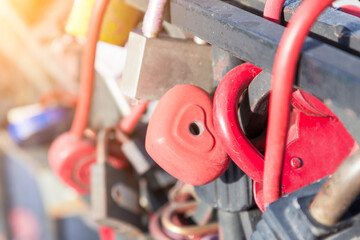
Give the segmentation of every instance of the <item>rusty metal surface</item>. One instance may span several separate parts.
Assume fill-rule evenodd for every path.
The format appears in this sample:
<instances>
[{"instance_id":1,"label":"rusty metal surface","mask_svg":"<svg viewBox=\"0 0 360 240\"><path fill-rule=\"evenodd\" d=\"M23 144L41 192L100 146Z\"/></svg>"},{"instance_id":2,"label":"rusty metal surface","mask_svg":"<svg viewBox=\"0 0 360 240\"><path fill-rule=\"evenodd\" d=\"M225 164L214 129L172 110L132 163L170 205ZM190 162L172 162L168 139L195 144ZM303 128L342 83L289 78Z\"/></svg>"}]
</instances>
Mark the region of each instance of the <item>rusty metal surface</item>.
<instances>
[{"instance_id":1,"label":"rusty metal surface","mask_svg":"<svg viewBox=\"0 0 360 240\"><path fill-rule=\"evenodd\" d=\"M360 192L360 150L357 150L352 156L345 160L332 176L328 179L314 199L310 206L310 212L313 218L322 224L330 226L336 224L359 194Z\"/></svg>"}]
</instances>

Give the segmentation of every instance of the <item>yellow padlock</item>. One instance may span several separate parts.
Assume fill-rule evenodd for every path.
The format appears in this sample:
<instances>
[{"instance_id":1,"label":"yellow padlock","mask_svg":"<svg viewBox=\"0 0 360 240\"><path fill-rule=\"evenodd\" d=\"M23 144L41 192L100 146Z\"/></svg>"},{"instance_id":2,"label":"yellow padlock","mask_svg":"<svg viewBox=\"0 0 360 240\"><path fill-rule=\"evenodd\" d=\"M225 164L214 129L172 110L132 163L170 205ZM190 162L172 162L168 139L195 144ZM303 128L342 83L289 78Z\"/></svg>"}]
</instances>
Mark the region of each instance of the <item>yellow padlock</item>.
<instances>
[{"instance_id":1,"label":"yellow padlock","mask_svg":"<svg viewBox=\"0 0 360 240\"><path fill-rule=\"evenodd\" d=\"M103 21L102 28L100 35L100 40L106 42L117 45L124 46L128 38L130 31L138 24L141 19L142 13L138 10L126 4L124 0L111 0L108 7ZM66 32L73 35L78 36L85 36L87 31L90 18L92 10L95 0L75 0L66 27Z\"/></svg>"}]
</instances>

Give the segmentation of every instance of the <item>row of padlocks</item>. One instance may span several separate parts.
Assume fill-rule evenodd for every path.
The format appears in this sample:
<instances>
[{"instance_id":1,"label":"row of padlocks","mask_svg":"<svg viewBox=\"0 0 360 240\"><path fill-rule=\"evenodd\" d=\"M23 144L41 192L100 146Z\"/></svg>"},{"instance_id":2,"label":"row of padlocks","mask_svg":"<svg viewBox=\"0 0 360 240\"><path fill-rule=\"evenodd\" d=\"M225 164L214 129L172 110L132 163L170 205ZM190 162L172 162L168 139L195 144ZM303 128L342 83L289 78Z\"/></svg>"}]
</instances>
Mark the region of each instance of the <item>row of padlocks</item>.
<instances>
[{"instance_id":1,"label":"row of padlocks","mask_svg":"<svg viewBox=\"0 0 360 240\"><path fill-rule=\"evenodd\" d=\"M80 82L74 118L70 130L60 135L52 142L49 152L49 163L56 176L66 185L85 197L89 194L92 217L101 228L108 227L114 233L101 237L105 239L224 239L354 239L360 236L359 193L360 159L357 142L356 121L358 114L357 103L348 107L338 106L336 101L347 102L347 98L336 100L338 92L324 98L308 89L325 89L315 84L328 79L352 79L358 68L357 32L337 32L336 41L324 33L325 25L336 30L343 19L347 28L359 28L359 1L310 0L298 1L269 0L265 1L175 0L75 0L66 28L69 33L86 37L81 59ZM99 40L117 45L125 59L121 67L113 59L99 60ZM322 24L313 25L324 11L334 11L334 19L323 17ZM354 77L354 88L348 93L353 97L360 95L357 88L360 80ZM333 64L324 53L337 53L339 65ZM276 29L272 34L266 26L284 30L279 35ZM235 43L247 38L248 47ZM301 79L308 80L307 88L302 89ZM286 6L298 4L293 13ZM321 46L329 47L329 52L322 51ZM286 23L282 14L291 19ZM238 34L239 38L228 39ZM240 13L249 14L245 18Z\"/></svg>"}]
</instances>

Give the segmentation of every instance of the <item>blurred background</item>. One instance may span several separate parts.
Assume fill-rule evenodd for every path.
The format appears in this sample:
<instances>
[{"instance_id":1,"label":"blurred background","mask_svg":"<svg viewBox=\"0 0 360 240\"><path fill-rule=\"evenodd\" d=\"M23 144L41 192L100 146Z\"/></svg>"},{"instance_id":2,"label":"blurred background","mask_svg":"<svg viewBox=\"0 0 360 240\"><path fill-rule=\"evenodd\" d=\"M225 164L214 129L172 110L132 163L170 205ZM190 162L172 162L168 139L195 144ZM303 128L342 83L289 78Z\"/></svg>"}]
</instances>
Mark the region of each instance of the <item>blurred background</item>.
<instances>
[{"instance_id":1,"label":"blurred background","mask_svg":"<svg viewBox=\"0 0 360 240\"><path fill-rule=\"evenodd\" d=\"M84 38L80 32L78 37L65 32L67 21L74 4L74 0L0 0L0 123L1 127L0 136L0 235L0 239L34 240L41 239L99 239L97 227L89 218L89 206L87 197L81 197L74 191L60 183L49 168L47 156L49 146L52 140L62 132L67 131L70 127L76 101L78 87L81 52L84 44ZM87 26L86 18L78 21Z\"/></svg>"}]
</instances>

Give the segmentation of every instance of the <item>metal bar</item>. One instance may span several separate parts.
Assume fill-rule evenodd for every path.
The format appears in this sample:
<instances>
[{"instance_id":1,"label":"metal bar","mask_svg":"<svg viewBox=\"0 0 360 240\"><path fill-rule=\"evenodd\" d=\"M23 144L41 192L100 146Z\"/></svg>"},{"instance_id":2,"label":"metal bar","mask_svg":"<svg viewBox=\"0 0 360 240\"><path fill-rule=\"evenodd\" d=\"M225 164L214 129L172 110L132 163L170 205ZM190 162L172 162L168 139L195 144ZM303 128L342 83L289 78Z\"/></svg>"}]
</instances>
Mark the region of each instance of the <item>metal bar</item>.
<instances>
[{"instance_id":1,"label":"metal bar","mask_svg":"<svg viewBox=\"0 0 360 240\"><path fill-rule=\"evenodd\" d=\"M317 20L311 29L312 35L310 35L322 40L329 40L333 42L327 42L335 45L360 57L360 35L359 26L360 22L358 17L342 12L333 8L329 8L323 12ZM286 3L283 11L284 15L284 19L287 23L300 5L302 1L296 0L288 0Z\"/></svg>"},{"instance_id":2,"label":"metal bar","mask_svg":"<svg viewBox=\"0 0 360 240\"><path fill-rule=\"evenodd\" d=\"M342 12L333 8L329 8L325 11L324 11L314 24L311 30L310 36L320 39L345 50L358 55L360 54L360 37L359 24L360 22L358 17ZM244 8L253 12L260 16L261 16L265 5L265 0L235 0L236 3L240 4L240 7ZM302 1L298 0L287 0L284 5L283 13L285 22L287 23L300 5Z\"/></svg>"},{"instance_id":3,"label":"metal bar","mask_svg":"<svg viewBox=\"0 0 360 240\"><path fill-rule=\"evenodd\" d=\"M331 178L328 179L316 196L310 206L310 212L313 218L322 224L331 226L336 224L359 194L360 192L360 180L359 176L360 172L360 149L344 161L336 171Z\"/></svg>"},{"instance_id":4,"label":"metal bar","mask_svg":"<svg viewBox=\"0 0 360 240\"><path fill-rule=\"evenodd\" d=\"M222 48L237 57L253 64L267 71L272 71L273 62L280 39L284 30L284 27L268 21L258 16L227 3L217 0L171 0L170 13L172 23L186 31L203 39L213 45ZM327 104L341 120L353 136L357 142L360 142L360 103L360 59L351 54L308 37L299 62L298 87L316 96Z\"/></svg>"},{"instance_id":5,"label":"metal bar","mask_svg":"<svg viewBox=\"0 0 360 240\"><path fill-rule=\"evenodd\" d=\"M342 49L357 55L360 55L360 43L359 18L332 8L330 8L324 11L314 24L309 35ZM233 5L249 11L259 16L262 16L265 4L265 0L221 0L225 3L231 4ZM284 21L288 22L302 1L298 0L287 0L284 5L283 14L284 12ZM127 3L143 11L147 9L148 0L126 0ZM167 6L164 17L167 24L171 21L169 9Z\"/></svg>"}]
</instances>

